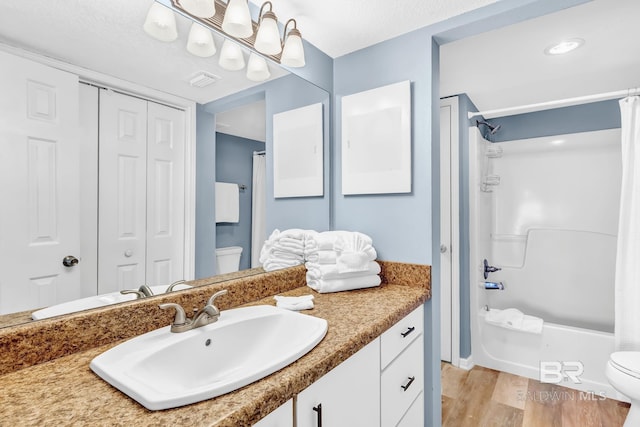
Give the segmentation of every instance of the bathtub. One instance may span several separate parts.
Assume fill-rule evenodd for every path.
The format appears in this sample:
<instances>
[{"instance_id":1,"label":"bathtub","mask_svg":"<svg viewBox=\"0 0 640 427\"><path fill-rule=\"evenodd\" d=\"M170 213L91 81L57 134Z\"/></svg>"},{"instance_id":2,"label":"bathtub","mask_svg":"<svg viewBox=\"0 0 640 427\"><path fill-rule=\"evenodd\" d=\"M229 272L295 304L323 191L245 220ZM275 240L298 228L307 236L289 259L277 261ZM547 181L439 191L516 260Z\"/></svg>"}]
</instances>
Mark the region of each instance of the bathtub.
<instances>
[{"instance_id":1,"label":"bathtub","mask_svg":"<svg viewBox=\"0 0 640 427\"><path fill-rule=\"evenodd\" d=\"M472 356L469 363L559 385L581 391L580 398L627 400L610 386L605 375L605 366L614 348L613 334L615 258L620 178L620 129L556 136L492 144L484 140L476 128L471 128L469 165L470 259L470 307ZM526 314L542 318L544 322L541 334L509 329L485 322L487 308L496 309L516 308ZM484 288L483 259L502 270L489 274L488 281L502 282L505 290L488 290Z\"/></svg>"}]
</instances>

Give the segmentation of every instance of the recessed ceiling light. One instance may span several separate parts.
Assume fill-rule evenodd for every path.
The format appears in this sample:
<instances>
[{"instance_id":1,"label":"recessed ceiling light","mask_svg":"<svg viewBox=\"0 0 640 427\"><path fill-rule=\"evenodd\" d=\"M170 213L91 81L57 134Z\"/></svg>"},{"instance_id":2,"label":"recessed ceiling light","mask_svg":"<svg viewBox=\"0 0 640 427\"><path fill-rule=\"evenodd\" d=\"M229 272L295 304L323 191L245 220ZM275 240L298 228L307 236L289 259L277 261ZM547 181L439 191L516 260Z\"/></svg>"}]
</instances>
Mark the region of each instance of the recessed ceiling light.
<instances>
[{"instance_id":1,"label":"recessed ceiling light","mask_svg":"<svg viewBox=\"0 0 640 427\"><path fill-rule=\"evenodd\" d=\"M544 52L548 55L558 55L565 54L574 50L581 46L586 42L582 39L578 38L574 38L572 39L568 39L552 45L546 48Z\"/></svg>"}]
</instances>

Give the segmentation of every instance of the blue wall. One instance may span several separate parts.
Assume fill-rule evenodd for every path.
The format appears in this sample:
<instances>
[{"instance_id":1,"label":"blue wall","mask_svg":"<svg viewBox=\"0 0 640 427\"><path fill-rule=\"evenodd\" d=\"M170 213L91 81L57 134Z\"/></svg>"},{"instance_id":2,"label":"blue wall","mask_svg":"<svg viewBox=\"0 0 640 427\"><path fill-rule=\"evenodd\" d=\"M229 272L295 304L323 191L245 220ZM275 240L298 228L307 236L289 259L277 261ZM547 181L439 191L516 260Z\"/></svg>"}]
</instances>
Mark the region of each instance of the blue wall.
<instances>
[{"instance_id":1,"label":"blue wall","mask_svg":"<svg viewBox=\"0 0 640 427\"><path fill-rule=\"evenodd\" d=\"M225 134L216 133L216 160L215 165L216 181L235 183L245 185L246 189L239 191L239 223L216 223L216 247L240 246L243 248L239 266L240 270L250 268L251 248L252 200L252 160L254 151L263 151L265 144L262 142Z\"/></svg>"}]
</instances>

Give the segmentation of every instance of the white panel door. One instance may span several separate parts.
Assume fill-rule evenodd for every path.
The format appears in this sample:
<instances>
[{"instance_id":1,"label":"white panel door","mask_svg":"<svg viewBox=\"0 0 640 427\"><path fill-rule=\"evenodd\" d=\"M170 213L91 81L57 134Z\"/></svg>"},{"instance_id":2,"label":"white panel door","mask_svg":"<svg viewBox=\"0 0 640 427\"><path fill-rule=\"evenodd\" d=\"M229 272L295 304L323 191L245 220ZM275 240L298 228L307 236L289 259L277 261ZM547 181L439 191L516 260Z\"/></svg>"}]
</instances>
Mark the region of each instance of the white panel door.
<instances>
[{"instance_id":1,"label":"white panel door","mask_svg":"<svg viewBox=\"0 0 640 427\"><path fill-rule=\"evenodd\" d=\"M140 287L145 282L146 238L146 180L147 148L147 101L106 90L101 90L100 94L99 167L99 231L98 290L99 294Z\"/></svg>"},{"instance_id":2,"label":"white panel door","mask_svg":"<svg viewBox=\"0 0 640 427\"><path fill-rule=\"evenodd\" d=\"M78 92L78 80L76 76L5 53L0 51L0 160L0 257L0 314L42 307L80 297L80 264L70 267L62 266L63 257L70 255L80 259L79 212Z\"/></svg>"},{"instance_id":3,"label":"white panel door","mask_svg":"<svg viewBox=\"0 0 640 427\"><path fill-rule=\"evenodd\" d=\"M148 102L147 211L147 264L146 279L149 285L167 285L176 280L184 279L184 238L185 200L184 196L185 130L185 112L152 102Z\"/></svg>"}]
</instances>

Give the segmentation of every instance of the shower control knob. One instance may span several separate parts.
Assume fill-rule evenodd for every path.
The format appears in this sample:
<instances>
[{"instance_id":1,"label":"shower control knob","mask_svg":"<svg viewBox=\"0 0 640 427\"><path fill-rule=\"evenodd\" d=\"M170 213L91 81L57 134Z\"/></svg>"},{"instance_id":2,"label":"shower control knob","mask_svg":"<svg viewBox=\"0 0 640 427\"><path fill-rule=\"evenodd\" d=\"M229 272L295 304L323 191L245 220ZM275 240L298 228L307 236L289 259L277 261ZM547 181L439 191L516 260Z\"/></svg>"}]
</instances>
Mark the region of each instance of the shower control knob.
<instances>
[{"instance_id":1,"label":"shower control knob","mask_svg":"<svg viewBox=\"0 0 640 427\"><path fill-rule=\"evenodd\" d=\"M489 274L500 270L502 269L497 267L491 266L489 265L487 260L485 259L483 260L484 272L484 279L487 279Z\"/></svg>"}]
</instances>

